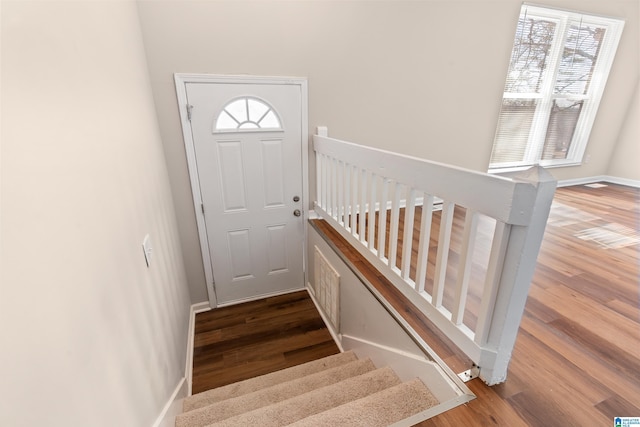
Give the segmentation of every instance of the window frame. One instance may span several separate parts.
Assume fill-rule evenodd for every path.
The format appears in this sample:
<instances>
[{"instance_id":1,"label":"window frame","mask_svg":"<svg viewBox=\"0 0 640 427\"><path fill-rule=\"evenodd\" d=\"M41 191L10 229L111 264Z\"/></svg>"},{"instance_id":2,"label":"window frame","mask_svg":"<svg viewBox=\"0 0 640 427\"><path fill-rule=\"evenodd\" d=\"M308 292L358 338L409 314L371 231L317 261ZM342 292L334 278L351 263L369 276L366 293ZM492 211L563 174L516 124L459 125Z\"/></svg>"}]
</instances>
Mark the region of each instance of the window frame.
<instances>
[{"instance_id":1,"label":"window frame","mask_svg":"<svg viewBox=\"0 0 640 427\"><path fill-rule=\"evenodd\" d=\"M283 123L279 113L270 103L265 100L255 96L249 95L242 95L234 98L226 102L215 117L212 128L212 134L239 133L252 133L275 132L283 132L285 131ZM247 112L247 120L240 122L236 116L226 108L238 101L244 101L246 104ZM248 102L255 101L268 108L266 111L257 122L251 120L249 110ZM218 121L223 113L227 114L230 118L236 122L238 126L234 128L218 128ZM260 127L260 123L271 111L278 123L278 127ZM240 127L245 123L254 123L258 126L255 128L246 128Z\"/></svg>"},{"instance_id":2,"label":"window frame","mask_svg":"<svg viewBox=\"0 0 640 427\"><path fill-rule=\"evenodd\" d=\"M538 6L523 3L516 26L524 16L549 20L556 23L554 38L550 51L551 60L544 71L543 83L539 93L527 93L503 92L502 100L509 99L532 100L538 101L531 125L528 131L527 145L524 151L523 159L519 161L494 163L489 160L489 173L497 173L523 169L538 164L544 167L561 167L581 165L583 160L598 109L624 26L623 19L600 16L582 12L577 12ZM574 21L606 28L589 86L586 94L574 94L554 93L557 79L568 35L568 29ZM567 153L566 158L542 160L551 110L556 99L567 99L584 102L583 103ZM497 123L492 150L492 154L500 128L500 122ZM511 69L511 60L507 69L507 77Z\"/></svg>"}]
</instances>

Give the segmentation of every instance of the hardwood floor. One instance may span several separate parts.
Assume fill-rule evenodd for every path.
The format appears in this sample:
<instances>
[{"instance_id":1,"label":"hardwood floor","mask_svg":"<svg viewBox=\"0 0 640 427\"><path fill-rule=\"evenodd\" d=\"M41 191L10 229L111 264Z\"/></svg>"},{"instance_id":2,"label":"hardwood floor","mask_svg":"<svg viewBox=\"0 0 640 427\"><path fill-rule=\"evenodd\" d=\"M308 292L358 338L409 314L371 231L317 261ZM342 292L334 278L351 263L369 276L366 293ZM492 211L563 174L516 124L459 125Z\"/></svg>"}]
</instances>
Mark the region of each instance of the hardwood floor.
<instances>
[{"instance_id":1,"label":"hardwood floor","mask_svg":"<svg viewBox=\"0 0 640 427\"><path fill-rule=\"evenodd\" d=\"M306 291L300 291L270 298L217 309L197 314L195 326L193 373L193 394L238 381L324 357L340 352Z\"/></svg>"},{"instance_id":2,"label":"hardwood floor","mask_svg":"<svg viewBox=\"0 0 640 427\"><path fill-rule=\"evenodd\" d=\"M640 231L640 189L609 184L601 189L579 186L562 188L557 191L509 370L507 382L490 388L476 378L467 384L478 397L473 401L424 422L420 426L612 426L614 416L640 416L640 244L634 242ZM196 347L194 361L194 393L202 389L232 382L231 376L246 377L302 362L304 352L312 348L319 353L316 357L337 352L328 334L321 331L321 320L306 319L316 311L310 300L298 307L277 297L251 306L227 307L198 315L196 322ZM314 226L348 257L427 341L441 358L456 372L466 370L471 362L408 303L323 221L315 221ZM278 327L280 315L287 312L301 318ZM474 321L472 309L465 320ZM293 326L300 321L307 326Z\"/></svg>"}]
</instances>

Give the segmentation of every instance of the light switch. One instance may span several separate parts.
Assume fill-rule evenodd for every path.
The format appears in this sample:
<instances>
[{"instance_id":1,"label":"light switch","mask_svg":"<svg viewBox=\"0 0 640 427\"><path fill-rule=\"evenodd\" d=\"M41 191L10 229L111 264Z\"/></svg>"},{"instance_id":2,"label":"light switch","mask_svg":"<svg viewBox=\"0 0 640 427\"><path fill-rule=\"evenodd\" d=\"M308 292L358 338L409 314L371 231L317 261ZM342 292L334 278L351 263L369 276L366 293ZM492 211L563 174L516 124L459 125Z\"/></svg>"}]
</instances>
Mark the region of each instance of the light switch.
<instances>
[{"instance_id":1,"label":"light switch","mask_svg":"<svg viewBox=\"0 0 640 427\"><path fill-rule=\"evenodd\" d=\"M150 238L148 234L144 237L144 238L142 246L143 248L146 263L149 268L150 264L152 256L153 248L152 249Z\"/></svg>"}]
</instances>

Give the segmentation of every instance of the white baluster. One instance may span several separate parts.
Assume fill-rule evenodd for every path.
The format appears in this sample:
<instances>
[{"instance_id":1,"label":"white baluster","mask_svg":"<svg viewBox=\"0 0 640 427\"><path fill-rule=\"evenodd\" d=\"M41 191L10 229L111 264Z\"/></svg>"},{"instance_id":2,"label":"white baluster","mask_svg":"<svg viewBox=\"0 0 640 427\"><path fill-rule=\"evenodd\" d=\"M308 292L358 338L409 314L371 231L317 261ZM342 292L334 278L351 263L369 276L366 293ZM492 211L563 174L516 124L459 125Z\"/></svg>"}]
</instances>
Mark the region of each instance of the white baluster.
<instances>
[{"instance_id":1,"label":"white baluster","mask_svg":"<svg viewBox=\"0 0 640 427\"><path fill-rule=\"evenodd\" d=\"M455 204L448 201L443 201L443 209L441 213L439 238L438 239L438 244L432 296L433 298L433 305L437 308L442 307L448 257Z\"/></svg>"},{"instance_id":2,"label":"white baluster","mask_svg":"<svg viewBox=\"0 0 640 427\"><path fill-rule=\"evenodd\" d=\"M477 232L477 227L478 217L477 213L467 208L465 216L465 221L460 259L458 265L456 286L452 316L452 322L457 325L462 324L465 309L473 255Z\"/></svg>"},{"instance_id":3,"label":"white baluster","mask_svg":"<svg viewBox=\"0 0 640 427\"><path fill-rule=\"evenodd\" d=\"M431 230L434 196L425 194L424 196L420 224L420 233L416 273L416 290L419 294L424 291L425 284L427 275L428 257Z\"/></svg>"},{"instance_id":4,"label":"white baluster","mask_svg":"<svg viewBox=\"0 0 640 427\"><path fill-rule=\"evenodd\" d=\"M395 270L397 265L397 252L399 229L399 217L401 189L401 184L395 182L394 191L391 209L389 247L389 265L393 271Z\"/></svg>"},{"instance_id":5,"label":"white baluster","mask_svg":"<svg viewBox=\"0 0 640 427\"><path fill-rule=\"evenodd\" d=\"M351 174L352 166L349 164L344 164L344 181L343 218L344 226L349 232L353 233L350 218L352 210L355 208L351 202L352 182L352 178Z\"/></svg>"},{"instance_id":6,"label":"white baluster","mask_svg":"<svg viewBox=\"0 0 640 427\"><path fill-rule=\"evenodd\" d=\"M357 216L361 208L358 207L358 170L356 166L350 166L351 186L351 196L349 213L350 217L350 226L352 234L357 238L358 237L357 228Z\"/></svg>"},{"instance_id":7,"label":"white baluster","mask_svg":"<svg viewBox=\"0 0 640 427\"><path fill-rule=\"evenodd\" d=\"M401 277L406 281L410 281L411 256L412 252L415 206L417 191L412 188L408 193L405 207L404 226L403 239L401 273Z\"/></svg>"},{"instance_id":8,"label":"white baluster","mask_svg":"<svg viewBox=\"0 0 640 427\"><path fill-rule=\"evenodd\" d=\"M319 206L324 209L324 205L323 192L324 188L322 180L322 167L323 169L322 161L322 157L323 157L320 153L316 152L315 158L316 162L316 201Z\"/></svg>"},{"instance_id":9,"label":"white baluster","mask_svg":"<svg viewBox=\"0 0 640 427\"><path fill-rule=\"evenodd\" d=\"M339 159L336 164L336 217L339 223L344 227L343 217L344 189L344 163Z\"/></svg>"},{"instance_id":10,"label":"white baluster","mask_svg":"<svg viewBox=\"0 0 640 427\"><path fill-rule=\"evenodd\" d=\"M331 167L331 209L330 213L333 218L337 220L338 216L337 209L337 190L338 186L337 179L338 159L332 158Z\"/></svg>"},{"instance_id":11,"label":"white baluster","mask_svg":"<svg viewBox=\"0 0 640 427\"><path fill-rule=\"evenodd\" d=\"M329 191L330 185L329 175L330 165L330 161L326 155L322 154L322 207L325 212L330 212L330 201L329 199L330 195Z\"/></svg>"},{"instance_id":12,"label":"white baluster","mask_svg":"<svg viewBox=\"0 0 640 427\"><path fill-rule=\"evenodd\" d=\"M377 184L378 179L375 173L371 172L370 175L369 201L368 208L368 240L369 250L375 251L375 236L376 212Z\"/></svg>"},{"instance_id":13,"label":"white baluster","mask_svg":"<svg viewBox=\"0 0 640 427\"><path fill-rule=\"evenodd\" d=\"M382 177L382 182L381 197L379 202L378 221L378 256L381 260L385 260L385 253L386 235L387 223L386 225L387 211L386 207L387 205L388 191L388 187L389 181L386 177ZM388 260L384 263L389 265Z\"/></svg>"},{"instance_id":14,"label":"white baluster","mask_svg":"<svg viewBox=\"0 0 640 427\"><path fill-rule=\"evenodd\" d=\"M486 275L476 328L474 341L481 346L485 346L487 341L492 312L495 306L495 300L503 267L509 236L510 226L502 222L498 221L495 228L491 246L491 250Z\"/></svg>"},{"instance_id":15,"label":"white baluster","mask_svg":"<svg viewBox=\"0 0 640 427\"><path fill-rule=\"evenodd\" d=\"M360 206L358 220L359 218L359 236L362 243L367 243L366 231L367 199L367 174L365 169L360 169L360 184L359 188L360 192Z\"/></svg>"}]
</instances>

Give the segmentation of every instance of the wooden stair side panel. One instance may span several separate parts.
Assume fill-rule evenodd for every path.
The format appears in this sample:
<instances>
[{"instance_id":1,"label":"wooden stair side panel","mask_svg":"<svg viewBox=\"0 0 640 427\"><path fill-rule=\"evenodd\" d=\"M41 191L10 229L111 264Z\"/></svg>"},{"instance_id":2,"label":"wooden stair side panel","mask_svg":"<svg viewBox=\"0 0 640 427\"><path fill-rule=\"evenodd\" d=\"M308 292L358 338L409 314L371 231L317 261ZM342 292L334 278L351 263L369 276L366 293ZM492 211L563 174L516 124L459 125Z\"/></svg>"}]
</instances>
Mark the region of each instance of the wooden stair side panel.
<instances>
[{"instance_id":1,"label":"wooden stair side panel","mask_svg":"<svg viewBox=\"0 0 640 427\"><path fill-rule=\"evenodd\" d=\"M369 358L352 362L269 387L236 397L214 403L208 406L199 408L183 413L176 418L176 427L200 427L254 410L265 407L332 384L375 370L375 366Z\"/></svg>"},{"instance_id":2,"label":"wooden stair side panel","mask_svg":"<svg viewBox=\"0 0 640 427\"><path fill-rule=\"evenodd\" d=\"M183 403L183 412L186 412L210 405L217 402L236 397L278 384L328 369L336 367L353 361L357 359L356 355L352 352L344 352L306 363L228 385L197 394L186 398Z\"/></svg>"},{"instance_id":3,"label":"wooden stair side panel","mask_svg":"<svg viewBox=\"0 0 640 427\"><path fill-rule=\"evenodd\" d=\"M210 424L210 426L223 427L251 426L272 427L287 425L307 417L385 389L400 384L400 380L390 368L386 367L327 386L263 408L232 417L217 423Z\"/></svg>"}]
</instances>

